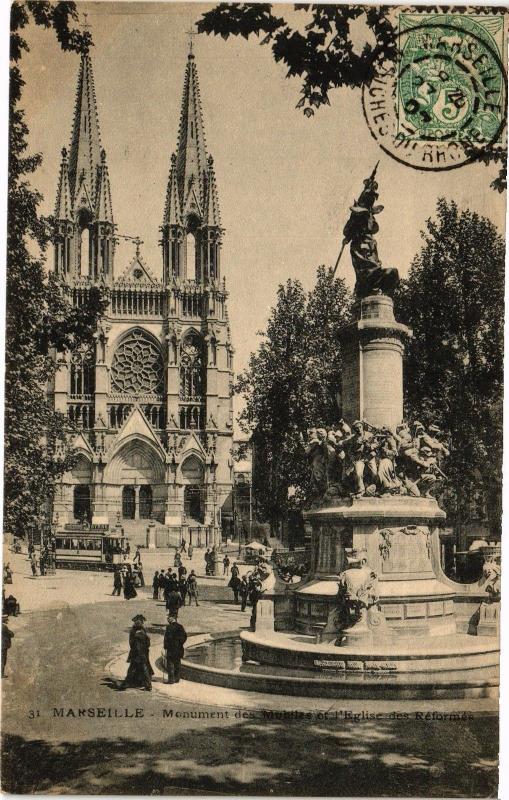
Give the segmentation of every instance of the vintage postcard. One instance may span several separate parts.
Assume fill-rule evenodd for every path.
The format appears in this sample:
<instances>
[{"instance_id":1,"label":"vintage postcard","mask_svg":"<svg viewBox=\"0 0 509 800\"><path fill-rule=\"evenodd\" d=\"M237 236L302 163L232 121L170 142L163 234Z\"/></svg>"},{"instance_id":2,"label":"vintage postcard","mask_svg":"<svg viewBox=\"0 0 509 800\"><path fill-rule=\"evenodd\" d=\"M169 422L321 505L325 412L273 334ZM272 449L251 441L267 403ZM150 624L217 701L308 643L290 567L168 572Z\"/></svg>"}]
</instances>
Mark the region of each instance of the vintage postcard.
<instances>
[{"instance_id":1,"label":"vintage postcard","mask_svg":"<svg viewBox=\"0 0 509 800\"><path fill-rule=\"evenodd\" d=\"M2 667L2 790L14 794L322 796L337 797L496 797L499 791L499 683L502 501L503 371L508 15L504 6L293 5L154 2L16 2L11 5L6 341Z\"/></svg>"}]
</instances>

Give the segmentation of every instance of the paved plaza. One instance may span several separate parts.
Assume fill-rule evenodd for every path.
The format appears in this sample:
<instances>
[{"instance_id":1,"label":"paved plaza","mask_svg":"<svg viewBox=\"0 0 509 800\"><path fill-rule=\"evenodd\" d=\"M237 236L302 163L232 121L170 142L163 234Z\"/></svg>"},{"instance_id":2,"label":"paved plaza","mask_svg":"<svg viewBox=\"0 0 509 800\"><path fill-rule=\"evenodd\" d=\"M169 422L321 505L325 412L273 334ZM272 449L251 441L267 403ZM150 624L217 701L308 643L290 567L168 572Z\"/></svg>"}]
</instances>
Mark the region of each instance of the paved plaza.
<instances>
[{"instance_id":1,"label":"paved plaza","mask_svg":"<svg viewBox=\"0 0 509 800\"><path fill-rule=\"evenodd\" d=\"M462 713L463 703L366 703L362 701L328 701L230 691L182 681L177 686L165 686L157 664L166 617L163 602L152 601L150 587L139 590L136 600L111 597L111 575L62 571L51 577L30 579L27 557L6 555L15 569L12 592L22 600L23 615L8 622L15 634L3 686L3 789L15 793L191 794L197 792L291 795L318 794L365 796L487 796L496 794L497 720L481 702L477 715L463 721L415 719L415 709L430 715L443 711ZM151 638L151 658L156 670L152 693L132 689L119 693L117 677L124 672L131 618L137 613L144 613ZM248 625L248 616L230 603L201 600L200 606L182 609L179 616L189 635L237 630Z\"/></svg>"}]
</instances>

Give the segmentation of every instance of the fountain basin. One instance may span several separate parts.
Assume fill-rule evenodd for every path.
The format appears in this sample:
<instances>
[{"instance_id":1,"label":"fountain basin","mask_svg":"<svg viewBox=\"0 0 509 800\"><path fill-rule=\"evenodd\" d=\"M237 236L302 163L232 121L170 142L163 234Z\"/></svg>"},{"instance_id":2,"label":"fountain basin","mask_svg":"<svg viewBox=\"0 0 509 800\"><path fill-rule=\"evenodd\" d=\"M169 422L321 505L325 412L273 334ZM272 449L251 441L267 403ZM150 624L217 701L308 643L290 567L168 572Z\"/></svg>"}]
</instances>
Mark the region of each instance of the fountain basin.
<instances>
[{"instance_id":1,"label":"fountain basin","mask_svg":"<svg viewBox=\"0 0 509 800\"><path fill-rule=\"evenodd\" d=\"M497 643L494 637L482 637L482 641L460 634L450 647L436 648L432 655L422 649L418 656L401 654L400 667L407 666L414 660L414 669L383 670L304 666L296 667L291 655L297 653L300 665L306 661L305 653L310 653L309 665L315 660L338 661L346 649L326 645L315 645L312 638L293 634L275 634L261 637L249 632L216 636L206 635L193 638L186 650L182 666L182 677L187 680L232 689L294 696L345 699L370 699L387 700L487 698L497 698L499 681ZM465 660L457 670L451 662L447 667L445 661L461 646L468 658L472 657L471 666L465 669ZM377 662L388 661L388 654L379 648L375 652L364 654L364 661L371 661L371 668ZM363 660L356 647L355 658L343 659L352 664ZM262 663L253 663L250 659L256 656L267 660Z\"/></svg>"}]
</instances>

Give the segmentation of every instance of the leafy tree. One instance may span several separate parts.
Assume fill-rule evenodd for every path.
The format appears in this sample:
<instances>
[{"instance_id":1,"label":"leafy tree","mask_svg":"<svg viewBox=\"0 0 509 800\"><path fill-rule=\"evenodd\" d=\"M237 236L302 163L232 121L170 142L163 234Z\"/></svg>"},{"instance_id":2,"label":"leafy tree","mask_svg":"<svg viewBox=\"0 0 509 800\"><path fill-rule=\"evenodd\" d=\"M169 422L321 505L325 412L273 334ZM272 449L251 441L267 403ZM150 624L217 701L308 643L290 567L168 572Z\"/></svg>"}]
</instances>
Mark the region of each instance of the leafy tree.
<instances>
[{"instance_id":1,"label":"leafy tree","mask_svg":"<svg viewBox=\"0 0 509 800\"><path fill-rule=\"evenodd\" d=\"M99 288L92 291L89 305L76 309L67 299L57 278L45 270L45 250L51 238L51 221L40 216L38 209L43 197L30 185L28 176L36 171L42 160L40 154L27 154L28 128L21 102L24 83L21 66L23 52L29 49L21 31L31 22L53 31L64 51L78 51L91 45L90 35L71 26L78 18L75 2L31 2L13 3L11 11L9 163L8 192L6 363L5 396L5 454L4 525L7 530L23 535L36 524L47 499L52 493L54 482L72 463L68 445L72 429L66 417L53 411L47 401L45 388L58 368L51 354L55 350L60 352L92 343L97 316L104 310L104 299Z\"/></svg>"},{"instance_id":2,"label":"leafy tree","mask_svg":"<svg viewBox=\"0 0 509 800\"><path fill-rule=\"evenodd\" d=\"M264 338L257 351L251 355L248 368L238 378L234 391L244 396L246 403L239 420L244 431L251 433L255 451L254 483L253 488L260 516L269 521L274 530L286 515L290 506L304 498L309 477L300 436L308 427L338 422L337 390L341 380L341 353L337 336L338 330L350 319L351 297L342 280L334 278L331 271L320 266L314 290L306 295L299 281L289 280L278 288L276 307L272 308ZM289 487L295 490L294 498L289 502Z\"/></svg>"},{"instance_id":3,"label":"leafy tree","mask_svg":"<svg viewBox=\"0 0 509 800\"><path fill-rule=\"evenodd\" d=\"M196 25L199 32L219 35L224 39L240 35L247 39L253 34L258 37L263 34L262 45L271 44L274 61L284 63L287 68L287 77L302 77L301 98L297 104L309 118L321 105L330 104L329 95L331 90L341 87L359 88L370 83L384 61L397 62L397 31L390 18L393 9L387 6L296 4L291 8L303 13L303 30L290 24L279 13L283 6L252 2L238 4L220 3L211 10L204 13ZM481 148L465 145L468 157L486 163L501 163L499 174L490 186L501 192L507 187L507 148L496 145ZM358 21L364 22L367 30L367 40L359 54L356 50L351 28ZM416 12L430 8L417 6L412 9Z\"/></svg>"},{"instance_id":4,"label":"leafy tree","mask_svg":"<svg viewBox=\"0 0 509 800\"><path fill-rule=\"evenodd\" d=\"M471 518L472 503L481 491L493 533L500 532L501 499L504 276L504 241L490 220L469 211L459 211L455 203L440 199L437 206L437 217L427 221L423 248L412 264L408 279L400 284L397 300L398 316L413 329L414 335L407 348L405 363L405 388L408 415L425 423L435 422L450 437L451 455L446 464L451 487L442 498L451 520L458 526Z\"/></svg>"},{"instance_id":5,"label":"leafy tree","mask_svg":"<svg viewBox=\"0 0 509 800\"><path fill-rule=\"evenodd\" d=\"M244 3L233 6L227 3L220 3L212 10L204 13L197 24L198 32L219 34L226 40L230 35L241 35L247 39L252 34L266 34L261 44L271 44L274 58L277 62L282 61L288 68L287 77L298 76L303 78L301 92L303 96L297 105L308 116L312 116L316 108L329 103L329 93L331 89L344 86L357 87L370 83L378 67L386 60L395 61L397 53L397 32L389 18L390 8L379 6L363 6L295 4L294 8L307 16L304 32L292 26L281 16L276 16L273 11L279 12L280 7L262 3ZM355 52L351 36L351 25L362 17L373 38L373 44L367 41L359 54Z\"/></svg>"}]
</instances>

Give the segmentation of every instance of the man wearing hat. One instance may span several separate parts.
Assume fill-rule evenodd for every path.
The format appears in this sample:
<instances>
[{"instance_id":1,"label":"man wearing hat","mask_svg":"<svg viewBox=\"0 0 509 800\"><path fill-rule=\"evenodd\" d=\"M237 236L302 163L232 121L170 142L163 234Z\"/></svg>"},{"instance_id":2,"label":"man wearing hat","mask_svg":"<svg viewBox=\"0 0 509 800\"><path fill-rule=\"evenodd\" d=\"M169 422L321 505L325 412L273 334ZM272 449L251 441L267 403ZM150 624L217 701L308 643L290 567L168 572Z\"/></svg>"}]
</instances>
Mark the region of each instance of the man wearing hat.
<instances>
[{"instance_id":1,"label":"man wearing hat","mask_svg":"<svg viewBox=\"0 0 509 800\"><path fill-rule=\"evenodd\" d=\"M187 635L184 628L177 620L175 615L169 614L164 637L164 645L166 665L166 670L168 674L168 684L178 683L180 679L181 660L184 654L184 645L187 639Z\"/></svg>"},{"instance_id":2,"label":"man wearing hat","mask_svg":"<svg viewBox=\"0 0 509 800\"><path fill-rule=\"evenodd\" d=\"M150 639L144 628L144 624L146 619L141 613L132 618L133 625L129 635L129 642L130 648L127 660L129 664L127 675L123 683L121 688L136 687L142 687L147 691L151 691L152 687L151 679L154 672L149 659Z\"/></svg>"}]
</instances>

